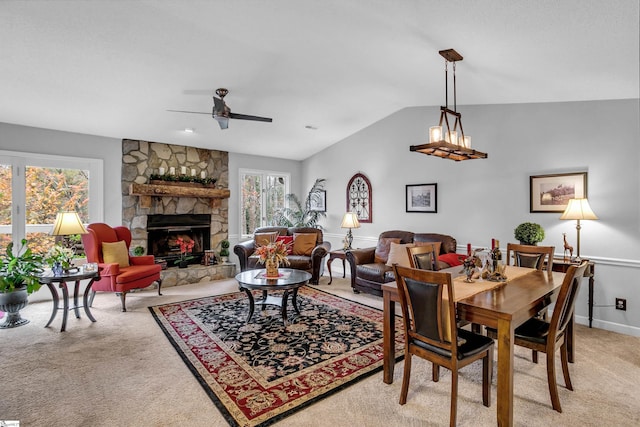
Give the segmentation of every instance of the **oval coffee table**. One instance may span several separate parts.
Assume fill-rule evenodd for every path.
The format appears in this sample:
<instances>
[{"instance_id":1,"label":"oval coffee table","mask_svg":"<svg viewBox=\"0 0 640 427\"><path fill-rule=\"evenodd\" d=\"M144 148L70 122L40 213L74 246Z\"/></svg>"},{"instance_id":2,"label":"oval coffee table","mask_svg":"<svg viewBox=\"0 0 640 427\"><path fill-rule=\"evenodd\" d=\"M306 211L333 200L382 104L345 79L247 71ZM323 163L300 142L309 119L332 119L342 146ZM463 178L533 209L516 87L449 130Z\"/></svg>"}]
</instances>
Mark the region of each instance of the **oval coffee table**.
<instances>
[{"instance_id":1,"label":"oval coffee table","mask_svg":"<svg viewBox=\"0 0 640 427\"><path fill-rule=\"evenodd\" d=\"M300 314L297 302L297 295L298 289L308 283L312 275L305 271L295 269L279 268L280 277L271 279L264 277L266 270L250 270L238 273L235 277L239 284L239 289L246 292L249 299L250 306L246 322L249 323L254 312L255 303L252 290L262 290L262 299L256 302L262 305L262 310L265 310L266 305L273 305L280 306L283 322L286 326L287 318L287 304L290 290L292 295L291 302L296 313ZM272 296L267 295L269 291L283 291L282 297Z\"/></svg>"}]
</instances>

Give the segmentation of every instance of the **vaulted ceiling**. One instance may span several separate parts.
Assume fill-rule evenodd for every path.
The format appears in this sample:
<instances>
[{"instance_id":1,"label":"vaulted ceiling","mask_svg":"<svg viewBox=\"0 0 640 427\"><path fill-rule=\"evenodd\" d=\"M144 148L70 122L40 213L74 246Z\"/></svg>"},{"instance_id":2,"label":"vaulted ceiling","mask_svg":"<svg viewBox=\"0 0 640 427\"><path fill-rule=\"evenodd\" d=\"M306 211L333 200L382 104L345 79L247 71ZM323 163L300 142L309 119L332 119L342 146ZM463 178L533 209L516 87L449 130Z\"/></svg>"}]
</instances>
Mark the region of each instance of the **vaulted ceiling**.
<instances>
[{"instance_id":1,"label":"vaulted ceiling","mask_svg":"<svg viewBox=\"0 0 640 427\"><path fill-rule=\"evenodd\" d=\"M0 122L122 138L130 138L301 160L405 107L444 104L444 61L437 52L452 47L465 57L457 66L458 104L528 103L639 98L639 2L635 0L498 0L476 1L452 0L278 0L190 1L180 0L128 1L6 1L0 2ZM272 117L273 123L232 120L224 131L210 115L175 113L168 109L211 112L216 87L230 89L226 101L233 112ZM184 133L185 128L193 128L195 133Z\"/></svg>"}]
</instances>

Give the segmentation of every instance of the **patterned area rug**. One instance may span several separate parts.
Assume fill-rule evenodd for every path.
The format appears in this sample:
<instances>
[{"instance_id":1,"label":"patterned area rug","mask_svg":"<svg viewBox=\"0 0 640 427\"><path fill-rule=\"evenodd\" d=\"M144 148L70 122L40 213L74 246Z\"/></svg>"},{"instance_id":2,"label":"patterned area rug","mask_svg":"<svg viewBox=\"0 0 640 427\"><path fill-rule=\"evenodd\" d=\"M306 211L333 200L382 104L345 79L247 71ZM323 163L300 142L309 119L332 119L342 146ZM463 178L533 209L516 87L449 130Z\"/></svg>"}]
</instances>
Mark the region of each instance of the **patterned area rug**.
<instances>
[{"instance_id":1,"label":"patterned area rug","mask_svg":"<svg viewBox=\"0 0 640 427\"><path fill-rule=\"evenodd\" d=\"M157 306L149 308L159 325L212 400L232 426L266 426L382 369L382 311L369 307L305 286L298 291L299 315L289 308L289 323L284 327L279 307L269 306L264 311L258 304L250 323L246 323L249 305L246 294L241 292ZM403 337L401 333L396 335L399 360L403 352ZM401 330L401 322L397 320L397 330Z\"/></svg>"}]
</instances>

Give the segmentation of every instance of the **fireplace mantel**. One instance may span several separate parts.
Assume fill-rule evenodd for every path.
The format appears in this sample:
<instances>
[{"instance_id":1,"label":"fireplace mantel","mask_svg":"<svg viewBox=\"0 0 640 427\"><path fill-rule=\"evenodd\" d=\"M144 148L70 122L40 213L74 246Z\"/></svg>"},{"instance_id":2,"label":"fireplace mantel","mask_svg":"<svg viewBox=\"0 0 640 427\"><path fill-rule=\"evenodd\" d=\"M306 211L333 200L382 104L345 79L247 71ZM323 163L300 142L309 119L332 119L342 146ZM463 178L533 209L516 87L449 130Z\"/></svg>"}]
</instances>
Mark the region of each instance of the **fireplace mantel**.
<instances>
[{"instance_id":1,"label":"fireplace mantel","mask_svg":"<svg viewBox=\"0 0 640 427\"><path fill-rule=\"evenodd\" d=\"M193 186L187 183L182 185L173 182L170 184L145 184L131 183L129 189L129 195L140 196L140 203L141 207L147 208L151 207L151 197L184 197L209 198L211 202L211 207L219 206L220 200L225 199L230 197L230 189L220 189L197 186Z\"/></svg>"}]
</instances>

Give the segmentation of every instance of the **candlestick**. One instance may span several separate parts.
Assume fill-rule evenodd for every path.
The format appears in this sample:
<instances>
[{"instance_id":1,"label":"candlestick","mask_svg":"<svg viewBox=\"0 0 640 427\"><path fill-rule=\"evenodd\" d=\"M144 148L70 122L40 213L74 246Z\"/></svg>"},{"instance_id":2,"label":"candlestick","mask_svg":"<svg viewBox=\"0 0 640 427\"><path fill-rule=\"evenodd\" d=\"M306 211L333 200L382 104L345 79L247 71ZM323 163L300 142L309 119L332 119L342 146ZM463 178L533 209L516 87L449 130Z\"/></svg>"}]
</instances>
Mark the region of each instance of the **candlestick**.
<instances>
[{"instance_id":1,"label":"candlestick","mask_svg":"<svg viewBox=\"0 0 640 427\"><path fill-rule=\"evenodd\" d=\"M495 249L495 239L492 238L491 244L491 248L492 250Z\"/></svg>"},{"instance_id":2,"label":"candlestick","mask_svg":"<svg viewBox=\"0 0 640 427\"><path fill-rule=\"evenodd\" d=\"M169 169L169 173L172 175L175 175L175 167L170 167Z\"/></svg>"},{"instance_id":3,"label":"candlestick","mask_svg":"<svg viewBox=\"0 0 640 427\"><path fill-rule=\"evenodd\" d=\"M196 174L196 169L192 168L191 171L191 176L194 176L195 178Z\"/></svg>"},{"instance_id":4,"label":"candlestick","mask_svg":"<svg viewBox=\"0 0 640 427\"><path fill-rule=\"evenodd\" d=\"M184 175L186 174L186 168L187 167L183 166L181 168L181 174Z\"/></svg>"},{"instance_id":5,"label":"candlestick","mask_svg":"<svg viewBox=\"0 0 640 427\"><path fill-rule=\"evenodd\" d=\"M163 167L159 167L159 175L164 175L165 173L165 168Z\"/></svg>"},{"instance_id":6,"label":"candlestick","mask_svg":"<svg viewBox=\"0 0 640 427\"><path fill-rule=\"evenodd\" d=\"M204 171L201 171L200 175L201 179L205 179L206 177L206 171L202 170Z\"/></svg>"},{"instance_id":7,"label":"candlestick","mask_svg":"<svg viewBox=\"0 0 640 427\"><path fill-rule=\"evenodd\" d=\"M467 255L470 256L471 256L471 245L469 242L467 245Z\"/></svg>"}]
</instances>

